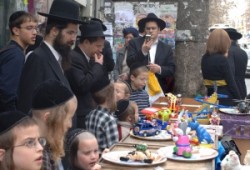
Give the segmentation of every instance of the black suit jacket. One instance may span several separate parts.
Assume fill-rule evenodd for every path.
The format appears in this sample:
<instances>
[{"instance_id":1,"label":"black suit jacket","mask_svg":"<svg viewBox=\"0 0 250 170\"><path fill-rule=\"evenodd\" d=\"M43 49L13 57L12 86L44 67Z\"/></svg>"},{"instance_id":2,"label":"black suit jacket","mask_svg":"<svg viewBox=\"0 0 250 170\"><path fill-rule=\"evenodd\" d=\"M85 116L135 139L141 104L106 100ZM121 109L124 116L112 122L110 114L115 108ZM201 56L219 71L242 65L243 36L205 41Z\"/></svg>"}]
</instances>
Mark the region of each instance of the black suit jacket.
<instances>
[{"instance_id":1,"label":"black suit jacket","mask_svg":"<svg viewBox=\"0 0 250 170\"><path fill-rule=\"evenodd\" d=\"M155 64L157 64L161 66L161 74L156 74L156 76L160 84L162 89L165 93L167 89L167 85L166 78L169 77L173 76L175 72L175 62L173 56L173 52L170 46L159 40L158 39L158 43L155 56ZM140 38L136 38L129 41L127 56L127 64L129 67L135 62L145 63L144 64L144 65L148 65L148 57L150 56L144 56L144 55L141 50L141 48L145 38L143 37L138 37Z\"/></svg>"},{"instance_id":2,"label":"black suit jacket","mask_svg":"<svg viewBox=\"0 0 250 170\"><path fill-rule=\"evenodd\" d=\"M85 55L78 46L71 52L70 57L71 55L72 63L70 70L65 71L66 78L67 77L72 89L76 96L78 100L78 105L76 113L77 116L84 117L92 110L96 107L94 102L90 91L92 86L99 80L103 78L105 74L103 66L101 64L94 62L90 64L87 60Z\"/></svg>"},{"instance_id":3,"label":"black suit jacket","mask_svg":"<svg viewBox=\"0 0 250 170\"><path fill-rule=\"evenodd\" d=\"M105 73L107 77L108 78L109 78L108 76L109 72L113 71L115 64L113 57L113 54L111 46L109 42L110 41L105 40L104 45L103 51L102 51L104 59L103 61L103 65L106 73Z\"/></svg>"},{"instance_id":4,"label":"black suit jacket","mask_svg":"<svg viewBox=\"0 0 250 170\"><path fill-rule=\"evenodd\" d=\"M234 42L232 42L232 44L229 50L228 56L229 64L235 79L236 84L240 93L241 99L245 99L245 98L247 94L247 90L245 82L245 75L247 67L248 58L247 53L243 50Z\"/></svg>"},{"instance_id":5,"label":"black suit jacket","mask_svg":"<svg viewBox=\"0 0 250 170\"><path fill-rule=\"evenodd\" d=\"M20 110L27 113L31 108L32 99L32 95L34 90L38 85L44 81L51 79L54 79L60 81L66 86L70 89L70 86L58 62L53 54L48 47L44 42L30 54L24 66L21 76L19 86L19 96L17 106L18 110Z\"/></svg>"}]
</instances>

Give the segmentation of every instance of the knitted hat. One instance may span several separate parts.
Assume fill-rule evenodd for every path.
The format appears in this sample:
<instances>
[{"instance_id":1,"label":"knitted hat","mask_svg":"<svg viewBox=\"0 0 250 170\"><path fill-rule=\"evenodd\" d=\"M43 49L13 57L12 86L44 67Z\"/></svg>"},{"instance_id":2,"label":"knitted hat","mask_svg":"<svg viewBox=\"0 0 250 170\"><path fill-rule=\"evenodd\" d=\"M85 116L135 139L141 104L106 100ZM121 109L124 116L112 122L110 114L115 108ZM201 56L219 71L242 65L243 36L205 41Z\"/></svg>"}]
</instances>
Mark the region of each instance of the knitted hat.
<instances>
[{"instance_id":1,"label":"knitted hat","mask_svg":"<svg viewBox=\"0 0 250 170\"><path fill-rule=\"evenodd\" d=\"M123 99L121 101L120 99L117 103L117 110L115 111L115 115L118 116L124 113L127 109L129 105L129 100Z\"/></svg>"},{"instance_id":2,"label":"knitted hat","mask_svg":"<svg viewBox=\"0 0 250 170\"><path fill-rule=\"evenodd\" d=\"M28 117L27 115L19 111L9 111L1 113L0 114L0 135L6 132L15 126L19 123L26 117Z\"/></svg>"},{"instance_id":3,"label":"knitted hat","mask_svg":"<svg viewBox=\"0 0 250 170\"><path fill-rule=\"evenodd\" d=\"M60 82L56 80L48 80L42 83L34 90L32 102L32 109L39 110L47 109L50 108L61 105L62 104L71 99L74 95L67 87Z\"/></svg>"},{"instance_id":4,"label":"knitted hat","mask_svg":"<svg viewBox=\"0 0 250 170\"><path fill-rule=\"evenodd\" d=\"M124 37L129 34L131 34L135 37L134 38L139 36L138 30L136 28L132 27L127 27L129 28L124 28L123 31L123 35Z\"/></svg>"}]
</instances>

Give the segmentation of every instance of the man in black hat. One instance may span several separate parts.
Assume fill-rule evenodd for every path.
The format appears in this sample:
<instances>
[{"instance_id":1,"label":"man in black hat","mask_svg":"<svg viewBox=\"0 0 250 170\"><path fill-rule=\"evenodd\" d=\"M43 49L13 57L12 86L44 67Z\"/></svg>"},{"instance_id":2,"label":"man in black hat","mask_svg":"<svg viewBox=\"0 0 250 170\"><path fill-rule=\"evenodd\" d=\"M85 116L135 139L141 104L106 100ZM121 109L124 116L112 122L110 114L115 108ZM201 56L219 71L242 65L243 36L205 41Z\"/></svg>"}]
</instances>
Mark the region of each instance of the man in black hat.
<instances>
[{"instance_id":1,"label":"man in black hat","mask_svg":"<svg viewBox=\"0 0 250 170\"><path fill-rule=\"evenodd\" d=\"M245 74L247 66L248 58L247 53L243 50L241 49L237 43L237 40L241 38L242 38L242 34L238 32L237 31L236 29L232 28L228 28L224 30L228 33L228 34L231 40L231 46L228 53L228 58L229 62L233 75L234 75L236 84L239 90L241 99L245 99L247 94L247 90L245 82Z\"/></svg>"},{"instance_id":2,"label":"man in black hat","mask_svg":"<svg viewBox=\"0 0 250 170\"><path fill-rule=\"evenodd\" d=\"M137 38L130 41L128 46L127 63L129 67L136 62L140 62L149 67L150 70L155 74L164 93L168 92L167 91L167 83L166 79L174 75L175 69L175 64L173 56L173 52L170 46L158 39L158 33L165 28L166 24L163 20L159 19L155 14L149 13L146 18L141 19L138 23L138 27L143 27L146 35L143 37Z\"/></svg>"},{"instance_id":3,"label":"man in black hat","mask_svg":"<svg viewBox=\"0 0 250 170\"><path fill-rule=\"evenodd\" d=\"M69 53L71 50L71 46L75 43L77 35L78 24L83 22L79 19L80 9L78 4L71 0L54 0L49 13L38 13L41 15L47 17L47 23L45 35L44 40L39 47L34 50L29 56L24 66L21 77L19 87L19 92L18 109L25 112L29 111L31 107L32 94L34 89L38 85L42 82L49 79L54 79L62 82L66 86L70 89L70 86L63 72L70 67L70 62Z\"/></svg>"},{"instance_id":4,"label":"man in black hat","mask_svg":"<svg viewBox=\"0 0 250 170\"><path fill-rule=\"evenodd\" d=\"M109 78L109 74L112 70L113 71L115 64L113 57L113 54L112 49L110 43L110 42L105 39L104 46L102 53L104 58L103 59L103 65L106 70L106 74L107 78ZM102 20L101 20L97 18L92 18L91 20L100 22L102 25L103 31L106 31L107 29L107 27L103 24Z\"/></svg>"},{"instance_id":5,"label":"man in black hat","mask_svg":"<svg viewBox=\"0 0 250 170\"><path fill-rule=\"evenodd\" d=\"M95 108L95 103L90 92L91 88L100 80L106 78L105 69L103 65L103 58L102 51L104 46L104 42L105 38L103 33L103 29L101 23L95 21L91 21L87 24L80 25L81 37L80 35L79 45L72 51L70 55L72 60L72 65L70 69L65 72L66 77L67 77L72 89L76 96L78 100L78 105L76 113L77 117L77 128L84 128L85 117L89 112Z\"/></svg>"}]
</instances>

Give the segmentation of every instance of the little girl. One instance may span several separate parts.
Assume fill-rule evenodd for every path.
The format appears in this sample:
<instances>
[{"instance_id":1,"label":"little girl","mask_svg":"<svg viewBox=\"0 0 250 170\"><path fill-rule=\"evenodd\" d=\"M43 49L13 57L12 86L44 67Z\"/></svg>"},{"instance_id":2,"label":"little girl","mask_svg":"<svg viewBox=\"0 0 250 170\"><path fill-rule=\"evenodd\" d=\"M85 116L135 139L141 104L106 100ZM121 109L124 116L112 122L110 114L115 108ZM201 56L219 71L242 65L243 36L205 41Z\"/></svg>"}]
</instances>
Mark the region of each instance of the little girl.
<instances>
[{"instance_id":1,"label":"little girl","mask_svg":"<svg viewBox=\"0 0 250 170\"><path fill-rule=\"evenodd\" d=\"M129 99L131 93L131 89L128 83L124 81L119 80L114 83L114 84L116 99L116 101L118 101L122 99Z\"/></svg>"},{"instance_id":2,"label":"little girl","mask_svg":"<svg viewBox=\"0 0 250 170\"><path fill-rule=\"evenodd\" d=\"M95 135L97 139L99 144L99 148L101 152L106 148L108 148L119 141L118 139L118 135L117 124L116 120L112 115L116 108L115 96L114 91L114 84L112 83L107 79L103 79L95 84L91 89L93 97L97 105L98 105L96 109L92 110L86 117L85 122L85 126L87 130L88 130Z\"/></svg>"},{"instance_id":3,"label":"little girl","mask_svg":"<svg viewBox=\"0 0 250 170\"><path fill-rule=\"evenodd\" d=\"M75 129L71 131L70 131L66 138L66 144L68 148L70 160L70 170L101 170L101 165L97 164L99 157L99 148L98 143L96 138L93 134L88 131L81 129Z\"/></svg>"},{"instance_id":4,"label":"little girl","mask_svg":"<svg viewBox=\"0 0 250 170\"><path fill-rule=\"evenodd\" d=\"M130 96L129 100L134 101L137 103L139 110L139 114L141 110L150 106L149 101L149 97L148 93L144 90L146 84L148 80L148 68L145 66L139 63L135 63L131 65L130 70L130 74L129 79L132 90L131 96Z\"/></svg>"},{"instance_id":5,"label":"little girl","mask_svg":"<svg viewBox=\"0 0 250 170\"><path fill-rule=\"evenodd\" d=\"M117 103L117 109L115 113L115 116L116 114L118 120L118 124L119 140L120 140L127 136L129 133L134 123L135 124L138 120L138 108L136 103L135 102L123 99L124 100L119 100Z\"/></svg>"},{"instance_id":6,"label":"little girl","mask_svg":"<svg viewBox=\"0 0 250 170\"><path fill-rule=\"evenodd\" d=\"M23 113L18 111L11 111L7 112L0 113L0 170L21 170L19 169L27 170L40 170L42 166L43 160L43 148L46 144L46 140L40 136L39 128L35 120Z\"/></svg>"}]
</instances>

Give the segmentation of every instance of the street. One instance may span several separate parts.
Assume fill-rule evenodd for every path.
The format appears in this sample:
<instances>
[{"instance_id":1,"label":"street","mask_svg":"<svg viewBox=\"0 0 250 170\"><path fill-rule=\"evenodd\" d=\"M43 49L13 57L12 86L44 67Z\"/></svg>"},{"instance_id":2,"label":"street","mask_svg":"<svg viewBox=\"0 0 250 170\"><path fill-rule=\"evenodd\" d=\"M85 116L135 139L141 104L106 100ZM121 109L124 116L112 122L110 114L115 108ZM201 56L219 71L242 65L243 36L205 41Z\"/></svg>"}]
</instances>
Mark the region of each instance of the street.
<instances>
[{"instance_id":1,"label":"street","mask_svg":"<svg viewBox=\"0 0 250 170\"><path fill-rule=\"evenodd\" d=\"M248 77L246 77L245 80L247 88L247 94L249 94L250 92L250 78Z\"/></svg>"}]
</instances>

